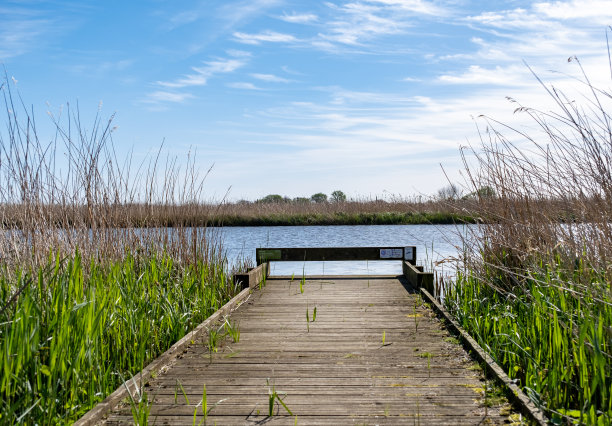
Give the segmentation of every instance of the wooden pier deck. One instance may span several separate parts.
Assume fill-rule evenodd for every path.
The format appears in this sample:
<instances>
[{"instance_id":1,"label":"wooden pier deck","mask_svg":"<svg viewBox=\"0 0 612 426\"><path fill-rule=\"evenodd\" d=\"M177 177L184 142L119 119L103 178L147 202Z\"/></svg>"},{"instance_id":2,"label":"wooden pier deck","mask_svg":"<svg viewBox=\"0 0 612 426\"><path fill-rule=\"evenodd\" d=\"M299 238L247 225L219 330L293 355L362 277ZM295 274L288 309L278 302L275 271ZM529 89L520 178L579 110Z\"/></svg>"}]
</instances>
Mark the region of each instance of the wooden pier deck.
<instances>
[{"instance_id":1,"label":"wooden pier deck","mask_svg":"<svg viewBox=\"0 0 612 426\"><path fill-rule=\"evenodd\" d=\"M263 289L255 289L247 301L231 314L230 320L239 324L240 338L235 344L228 335L218 343L216 352L209 350L205 336L195 340L182 355L150 381L145 388L151 401L149 424L195 424L203 421L201 401L206 387L207 425L274 424L359 425L396 424L424 425L491 424L508 423L507 407L485 407L483 374L404 278L405 277L308 277L300 286L301 278L268 278ZM106 420L107 424L133 423L129 405L115 410ZM277 391L291 414L275 399L273 406L274 416L269 416L270 394Z\"/></svg>"}]
</instances>

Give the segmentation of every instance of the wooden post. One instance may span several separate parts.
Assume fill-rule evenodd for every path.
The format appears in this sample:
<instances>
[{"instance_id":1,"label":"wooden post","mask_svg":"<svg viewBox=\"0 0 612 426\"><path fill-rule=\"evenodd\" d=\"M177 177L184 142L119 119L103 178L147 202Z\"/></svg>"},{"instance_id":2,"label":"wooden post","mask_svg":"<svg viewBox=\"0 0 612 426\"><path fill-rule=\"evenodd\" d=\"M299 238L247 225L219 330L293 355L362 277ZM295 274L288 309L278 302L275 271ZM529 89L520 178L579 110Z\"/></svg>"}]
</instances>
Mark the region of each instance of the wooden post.
<instances>
[{"instance_id":1,"label":"wooden post","mask_svg":"<svg viewBox=\"0 0 612 426\"><path fill-rule=\"evenodd\" d=\"M404 275L412 286L416 288L425 288L428 292L433 293L434 289L433 280L433 273L423 272L423 266L416 266L410 263L411 262L403 261L402 266Z\"/></svg>"},{"instance_id":2,"label":"wooden post","mask_svg":"<svg viewBox=\"0 0 612 426\"><path fill-rule=\"evenodd\" d=\"M233 280L234 284L241 283L242 289L249 288L255 288L268 276L269 272L269 263L266 262L252 269L246 273L240 274L235 274Z\"/></svg>"}]
</instances>

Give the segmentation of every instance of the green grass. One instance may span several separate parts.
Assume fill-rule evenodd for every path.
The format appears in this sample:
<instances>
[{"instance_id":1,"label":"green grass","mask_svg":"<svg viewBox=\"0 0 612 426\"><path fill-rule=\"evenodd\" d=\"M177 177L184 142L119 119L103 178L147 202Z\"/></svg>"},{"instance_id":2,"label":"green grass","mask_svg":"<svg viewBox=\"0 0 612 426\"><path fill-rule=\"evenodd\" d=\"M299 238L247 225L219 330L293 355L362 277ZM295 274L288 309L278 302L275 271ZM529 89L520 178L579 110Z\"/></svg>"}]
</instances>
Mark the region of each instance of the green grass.
<instances>
[{"instance_id":1,"label":"green grass","mask_svg":"<svg viewBox=\"0 0 612 426\"><path fill-rule=\"evenodd\" d=\"M50 256L45 266L34 270L0 270L0 299L5 303L19 288L23 288L14 301L0 312L0 423L52 424L69 423L77 419L122 384L122 377L131 377L193 328L218 309L236 293L226 271L217 265L200 261L186 265L179 265L169 256L162 253L138 257L127 254L124 260L109 261L104 266L92 261L85 264L78 252L70 259Z\"/></svg>"},{"instance_id":2,"label":"green grass","mask_svg":"<svg viewBox=\"0 0 612 426\"><path fill-rule=\"evenodd\" d=\"M440 224L475 223L476 219L474 216L460 214L449 212L416 213L384 212L372 213L345 213L341 212L329 213L280 214L276 213L253 216L227 215L220 217L215 217L209 221L209 225L218 226L302 226L325 225L383 225L406 224Z\"/></svg>"},{"instance_id":3,"label":"green grass","mask_svg":"<svg viewBox=\"0 0 612 426\"><path fill-rule=\"evenodd\" d=\"M270 385L270 381L268 378L267 382L268 388L268 417L274 417L274 411L275 403L280 404L285 410L288 414L293 416L292 412L283 400L287 396L286 392L278 391L276 390L274 384Z\"/></svg>"},{"instance_id":4,"label":"green grass","mask_svg":"<svg viewBox=\"0 0 612 426\"><path fill-rule=\"evenodd\" d=\"M522 388L534 402L546 409L552 419L561 419L564 415L587 424L611 424L612 417L612 294L603 276L594 272L587 273L580 265L573 271L564 270L560 264L547 265L539 264L529 273L521 285L517 285L508 293L502 293L490 285L491 276L486 284L470 276L460 275L456 286L446 295L445 304L461 324Z\"/></svg>"}]
</instances>

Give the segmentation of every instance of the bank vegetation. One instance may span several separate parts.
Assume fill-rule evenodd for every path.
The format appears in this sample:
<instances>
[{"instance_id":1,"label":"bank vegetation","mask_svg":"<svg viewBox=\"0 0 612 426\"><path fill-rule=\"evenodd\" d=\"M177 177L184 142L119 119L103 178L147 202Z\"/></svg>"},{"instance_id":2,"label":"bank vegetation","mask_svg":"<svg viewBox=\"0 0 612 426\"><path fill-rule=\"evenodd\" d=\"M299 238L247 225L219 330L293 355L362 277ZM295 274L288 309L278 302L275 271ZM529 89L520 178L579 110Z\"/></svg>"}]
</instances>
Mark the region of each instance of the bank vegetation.
<instances>
[{"instance_id":1,"label":"bank vegetation","mask_svg":"<svg viewBox=\"0 0 612 426\"><path fill-rule=\"evenodd\" d=\"M5 78L0 87L4 102L4 128L0 133L0 218L3 228L0 232L0 424L70 424L81 416L220 307L240 290L234 286L224 252L215 234L204 228L192 229L179 220L171 231L161 227L135 228L134 217L140 217L147 225L150 215L193 214L203 203L202 191L204 177L197 172L194 158L189 158L187 171L180 172L174 160L167 161L163 167L155 156L137 166L116 156L112 142L112 117L107 120L98 115L91 123L83 124L78 110L67 108L61 117L52 117L56 138L50 142L39 139L33 112L25 106Z\"/></svg>"},{"instance_id":2,"label":"bank vegetation","mask_svg":"<svg viewBox=\"0 0 612 426\"><path fill-rule=\"evenodd\" d=\"M540 110L515 103L516 112L527 116L532 122L530 134L484 116L486 127L481 134L480 144L465 150L467 188L490 187L497 194L494 198L478 197L475 209L478 215L489 219L464 240L464 256L456 282L446 288L445 304L459 321L543 410L557 423L612 424L612 120L610 116L612 96L609 90L592 86L585 72L578 83L580 94L571 97L559 89L539 81L557 106L554 111ZM582 69L576 57L569 59Z\"/></svg>"}]
</instances>

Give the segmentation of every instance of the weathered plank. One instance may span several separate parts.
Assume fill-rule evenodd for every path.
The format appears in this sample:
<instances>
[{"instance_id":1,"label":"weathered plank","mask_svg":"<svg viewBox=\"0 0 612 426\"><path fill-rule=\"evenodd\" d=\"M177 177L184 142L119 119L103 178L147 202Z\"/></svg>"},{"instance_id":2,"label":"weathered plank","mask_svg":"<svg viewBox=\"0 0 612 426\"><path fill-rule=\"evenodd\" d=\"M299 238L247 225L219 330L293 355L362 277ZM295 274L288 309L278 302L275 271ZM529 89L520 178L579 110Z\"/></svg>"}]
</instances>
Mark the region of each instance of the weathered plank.
<instances>
[{"instance_id":1,"label":"weathered plank","mask_svg":"<svg viewBox=\"0 0 612 426\"><path fill-rule=\"evenodd\" d=\"M396 276L337 280L281 279L269 278L263 289L254 291L249 300L232 314L231 320L239 326L240 338L236 343L228 336L218 340L213 349L207 336L202 335L173 364L149 381L145 389L151 402L149 419L156 424L193 424L195 414L196 424L203 420L201 402L205 392L209 413L207 424L249 424L261 421L274 424L295 424L315 424L461 424L502 423L508 419L498 409L484 407L482 373L416 293L411 292L406 282ZM131 423L130 406L125 406L117 410L106 420L109 425ZM275 400L273 417L267 417L270 395L276 391L291 411L291 415ZM213 327L222 334L224 328Z\"/></svg>"}]
</instances>

